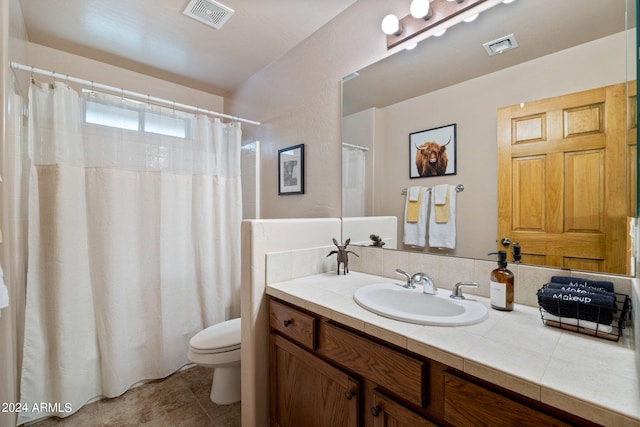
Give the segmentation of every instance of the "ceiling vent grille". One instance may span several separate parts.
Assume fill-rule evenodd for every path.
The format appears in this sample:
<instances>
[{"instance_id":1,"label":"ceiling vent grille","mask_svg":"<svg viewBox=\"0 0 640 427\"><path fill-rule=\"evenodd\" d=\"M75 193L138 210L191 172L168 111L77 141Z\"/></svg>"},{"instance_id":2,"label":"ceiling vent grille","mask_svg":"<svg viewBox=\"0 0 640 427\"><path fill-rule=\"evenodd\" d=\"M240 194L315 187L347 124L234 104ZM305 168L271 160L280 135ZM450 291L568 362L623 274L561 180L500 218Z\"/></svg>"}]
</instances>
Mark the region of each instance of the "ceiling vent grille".
<instances>
[{"instance_id":1,"label":"ceiling vent grille","mask_svg":"<svg viewBox=\"0 0 640 427\"><path fill-rule=\"evenodd\" d=\"M518 43L513 34L511 34L500 38L483 44L483 46L487 52L489 56L504 53L504 52L518 47Z\"/></svg>"},{"instance_id":2,"label":"ceiling vent grille","mask_svg":"<svg viewBox=\"0 0 640 427\"><path fill-rule=\"evenodd\" d=\"M234 10L218 2L210 0L191 0L183 12L185 15L197 20L219 30L225 22L229 19L234 12Z\"/></svg>"}]
</instances>

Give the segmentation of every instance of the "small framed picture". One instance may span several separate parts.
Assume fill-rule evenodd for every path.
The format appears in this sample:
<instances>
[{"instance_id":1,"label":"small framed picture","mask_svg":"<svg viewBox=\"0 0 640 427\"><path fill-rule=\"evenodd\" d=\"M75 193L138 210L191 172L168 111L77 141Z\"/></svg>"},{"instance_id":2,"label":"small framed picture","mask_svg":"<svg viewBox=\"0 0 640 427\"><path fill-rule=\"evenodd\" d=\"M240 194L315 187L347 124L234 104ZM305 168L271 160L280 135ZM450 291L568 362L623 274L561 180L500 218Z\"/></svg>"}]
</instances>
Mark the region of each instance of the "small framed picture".
<instances>
[{"instance_id":1,"label":"small framed picture","mask_svg":"<svg viewBox=\"0 0 640 427\"><path fill-rule=\"evenodd\" d=\"M420 178L456 174L456 124L447 125L409 134L410 178Z\"/></svg>"},{"instance_id":2,"label":"small framed picture","mask_svg":"<svg viewBox=\"0 0 640 427\"><path fill-rule=\"evenodd\" d=\"M278 170L279 180L278 195L304 194L304 143L294 146L278 150Z\"/></svg>"}]
</instances>

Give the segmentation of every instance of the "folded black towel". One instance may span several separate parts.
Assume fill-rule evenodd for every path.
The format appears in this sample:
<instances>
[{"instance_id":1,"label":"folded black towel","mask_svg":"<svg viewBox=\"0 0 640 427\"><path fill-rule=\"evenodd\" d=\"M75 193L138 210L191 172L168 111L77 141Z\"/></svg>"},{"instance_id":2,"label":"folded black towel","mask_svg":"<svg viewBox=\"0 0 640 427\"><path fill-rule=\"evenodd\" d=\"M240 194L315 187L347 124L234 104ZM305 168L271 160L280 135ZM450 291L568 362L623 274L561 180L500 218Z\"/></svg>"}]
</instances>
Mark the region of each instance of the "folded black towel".
<instances>
[{"instance_id":1,"label":"folded black towel","mask_svg":"<svg viewBox=\"0 0 640 427\"><path fill-rule=\"evenodd\" d=\"M613 282L607 281L599 281L582 278L575 277L561 276L552 276L550 282L565 284L570 284L584 287L586 286L610 292L615 292Z\"/></svg>"},{"instance_id":2,"label":"folded black towel","mask_svg":"<svg viewBox=\"0 0 640 427\"><path fill-rule=\"evenodd\" d=\"M593 294L591 293L607 295L610 297L613 297L614 307L613 309L614 313L617 311L617 307L615 303L616 299L615 293L603 290L599 288L595 288L587 286L582 286L574 284L567 284L553 283L553 282L546 285L547 288L565 291L572 292L578 294Z\"/></svg>"},{"instance_id":3,"label":"folded black towel","mask_svg":"<svg viewBox=\"0 0 640 427\"><path fill-rule=\"evenodd\" d=\"M569 291L547 287L538 292L538 301L540 306L548 312L556 316L574 318L610 325L614 319L614 312L617 311L615 294Z\"/></svg>"},{"instance_id":4,"label":"folded black towel","mask_svg":"<svg viewBox=\"0 0 640 427\"><path fill-rule=\"evenodd\" d=\"M615 293L598 288L587 286L583 286L570 283L566 284L552 282L547 284L547 287L554 289L566 290L567 291L572 291L580 293L597 293L609 295L613 295Z\"/></svg>"}]
</instances>

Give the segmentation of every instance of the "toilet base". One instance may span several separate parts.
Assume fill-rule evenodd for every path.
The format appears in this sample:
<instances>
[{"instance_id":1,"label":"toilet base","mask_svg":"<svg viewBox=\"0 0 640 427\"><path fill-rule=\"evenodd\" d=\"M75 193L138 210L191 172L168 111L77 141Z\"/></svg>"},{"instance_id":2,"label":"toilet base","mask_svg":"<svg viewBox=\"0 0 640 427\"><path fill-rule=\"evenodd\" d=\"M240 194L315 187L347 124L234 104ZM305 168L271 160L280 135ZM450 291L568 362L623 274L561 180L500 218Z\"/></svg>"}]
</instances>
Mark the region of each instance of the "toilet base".
<instances>
[{"instance_id":1,"label":"toilet base","mask_svg":"<svg viewBox=\"0 0 640 427\"><path fill-rule=\"evenodd\" d=\"M210 396L211 401L219 405L228 405L241 401L241 389L240 366L233 366L231 367L219 367L214 369L213 375L213 379Z\"/></svg>"}]
</instances>

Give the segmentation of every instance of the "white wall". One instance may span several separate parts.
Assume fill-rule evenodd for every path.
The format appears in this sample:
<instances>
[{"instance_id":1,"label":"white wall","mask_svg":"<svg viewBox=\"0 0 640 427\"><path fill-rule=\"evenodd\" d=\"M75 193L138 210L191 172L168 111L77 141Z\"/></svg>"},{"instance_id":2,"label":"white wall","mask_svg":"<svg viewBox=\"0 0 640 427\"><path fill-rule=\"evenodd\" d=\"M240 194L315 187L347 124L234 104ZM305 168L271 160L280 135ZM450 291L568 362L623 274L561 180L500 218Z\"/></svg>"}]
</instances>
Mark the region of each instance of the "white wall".
<instances>
[{"instance_id":1,"label":"white wall","mask_svg":"<svg viewBox=\"0 0 640 427\"><path fill-rule=\"evenodd\" d=\"M269 318L265 289L267 277L266 260L267 253L322 247L332 244L331 238L339 239L341 229L340 218L319 218L317 219L293 219L247 220L242 222L242 300L241 304L242 334L241 372L242 382L242 425L246 427L259 427L269 425L269 354L268 350ZM295 270L299 271L324 265L322 256L315 253L312 258L305 257L285 260L289 275ZM314 274L320 271L307 272L302 275Z\"/></svg>"},{"instance_id":2,"label":"white wall","mask_svg":"<svg viewBox=\"0 0 640 427\"><path fill-rule=\"evenodd\" d=\"M199 107L213 111L223 112L224 106L224 98L208 93L166 81L90 59L32 43L27 43L27 65L52 71L64 75L68 74L85 80L98 82L107 85L157 97L176 102ZM47 77L35 75L37 79L48 81Z\"/></svg>"},{"instance_id":3,"label":"white wall","mask_svg":"<svg viewBox=\"0 0 640 427\"><path fill-rule=\"evenodd\" d=\"M259 139L263 145L261 181L262 187L262 218L314 217L339 217L341 213L341 124L341 78L388 55L385 36L379 29L380 17L388 13L405 14L407 5L400 1L392 2L359 0L284 56L250 78L227 101L228 112L261 121L261 126L248 129L244 135L248 139ZM305 143L305 195L277 196L277 149Z\"/></svg>"}]
</instances>

